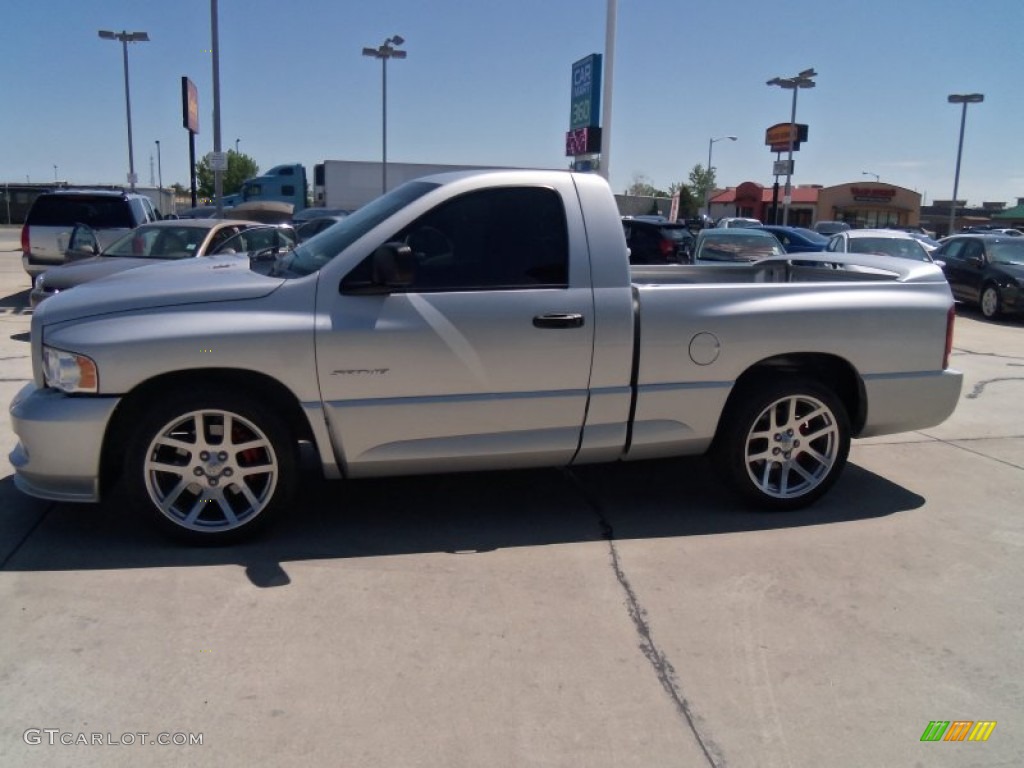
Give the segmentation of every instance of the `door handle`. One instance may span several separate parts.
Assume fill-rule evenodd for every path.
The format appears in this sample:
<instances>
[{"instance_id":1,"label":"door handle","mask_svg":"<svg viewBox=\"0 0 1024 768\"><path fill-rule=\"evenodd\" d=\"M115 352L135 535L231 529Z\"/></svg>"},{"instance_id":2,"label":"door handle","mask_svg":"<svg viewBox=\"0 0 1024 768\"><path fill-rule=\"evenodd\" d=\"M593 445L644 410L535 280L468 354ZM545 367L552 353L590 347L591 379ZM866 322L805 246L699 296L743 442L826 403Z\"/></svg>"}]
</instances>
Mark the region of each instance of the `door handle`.
<instances>
[{"instance_id":1,"label":"door handle","mask_svg":"<svg viewBox=\"0 0 1024 768\"><path fill-rule=\"evenodd\" d=\"M540 315L533 317L533 325L538 328L578 328L584 326L584 318L582 314L576 313L547 313L549 314Z\"/></svg>"}]
</instances>

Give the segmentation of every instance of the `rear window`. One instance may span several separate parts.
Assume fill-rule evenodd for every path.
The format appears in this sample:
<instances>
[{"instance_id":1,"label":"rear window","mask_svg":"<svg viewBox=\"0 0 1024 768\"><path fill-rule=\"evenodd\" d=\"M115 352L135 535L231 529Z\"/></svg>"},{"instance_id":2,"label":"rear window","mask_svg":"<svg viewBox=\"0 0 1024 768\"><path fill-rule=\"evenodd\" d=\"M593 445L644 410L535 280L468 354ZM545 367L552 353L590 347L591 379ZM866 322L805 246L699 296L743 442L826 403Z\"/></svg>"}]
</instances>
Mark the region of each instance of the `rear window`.
<instances>
[{"instance_id":1,"label":"rear window","mask_svg":"<svg viewBox=\"0 0 1024 768\"><path fill-rule=\"evenodd\" d=\"M693 239L693 237L689 230L684 227L675 227L671 228L667 227L663 227L661 230L663 236L676 242Z\"/></svg>"},{"instance_id":2,"label":"rear window","mask_svg":"<svg viewBox=\"0 0 1024 768\"><path fill-rule=\"evenodd\" d=\"M80 223L95 228L130 228L134 226L129 206L126 200L114 197L74 195L76 196L45 195L38 197L30 212L27 221L30 226L70 227Z\"/></svg>"}]
</instances>

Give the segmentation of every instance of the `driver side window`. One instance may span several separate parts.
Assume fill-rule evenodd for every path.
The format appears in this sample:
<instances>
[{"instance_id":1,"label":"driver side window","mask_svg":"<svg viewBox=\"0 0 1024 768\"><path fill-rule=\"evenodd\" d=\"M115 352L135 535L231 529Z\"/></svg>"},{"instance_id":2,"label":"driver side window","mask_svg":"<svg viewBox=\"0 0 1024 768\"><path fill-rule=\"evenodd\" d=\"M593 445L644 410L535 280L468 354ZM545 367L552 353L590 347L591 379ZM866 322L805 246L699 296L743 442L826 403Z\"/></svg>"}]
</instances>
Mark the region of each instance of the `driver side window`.
<instances>
[{"instance_id":1,"label":"driver side window","mask_svg":"<svg viewBox=\"0 0 1024 768\"><path fill-rule=\"evenodd\" d=\"M561 196L553 190L541 187L511 187L472 192L450 200L432 210L390 239L410 246L415 260L415 277L409 291L454 291L551 287L565 289L568 285L568 236Z\"/></svg>"}]
</instances>

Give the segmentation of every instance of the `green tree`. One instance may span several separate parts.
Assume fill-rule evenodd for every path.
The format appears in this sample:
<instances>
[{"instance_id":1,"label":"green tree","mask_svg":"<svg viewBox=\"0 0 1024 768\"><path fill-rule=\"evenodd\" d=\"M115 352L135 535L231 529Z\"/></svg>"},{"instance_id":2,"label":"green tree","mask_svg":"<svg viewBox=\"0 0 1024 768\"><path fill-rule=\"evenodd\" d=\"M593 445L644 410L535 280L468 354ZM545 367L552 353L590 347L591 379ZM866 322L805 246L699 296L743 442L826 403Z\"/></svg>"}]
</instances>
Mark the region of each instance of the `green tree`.
<instances>
[{"instance_id":1,"label":"green tree","mask_svg":"<svg viewBox=\"0 0 1024 768\"><path fill-rule=\"evenodd\" d=\"M240 189L243 181L254 176L258 175L259 169L255 161L247 155L230 149L227 151L228 167L226 172L222 174L222 191L224 195L237 193ZM214 174L205 155L196 165L198 196L206 198L212 198L214 194Z\"/></svg>"},{"instance_id":2,"label":"green tree","mask_svg":"<svg viewBox=\"0 0 1024 768\"><path fill-rule=\"evenodd\" d=\"M633 178L633 183L626 189L625 194L632 196L649 197L670 197L670 195L658 189L651 184L649 178L642 174L635 174Z\"/></svg>"},{"instance_id":3,"label":"green tree","mask_svg":"<svg viewBox=\"0 0 1024 768\"><path fill-rule=\"evenodd\" d=\"M700 164L694 166L689 175L689 189L698 206L703 206L708 193L715 189L716 183L715 172L714 168L706 168Z\"/></svg>"}]
</instances>

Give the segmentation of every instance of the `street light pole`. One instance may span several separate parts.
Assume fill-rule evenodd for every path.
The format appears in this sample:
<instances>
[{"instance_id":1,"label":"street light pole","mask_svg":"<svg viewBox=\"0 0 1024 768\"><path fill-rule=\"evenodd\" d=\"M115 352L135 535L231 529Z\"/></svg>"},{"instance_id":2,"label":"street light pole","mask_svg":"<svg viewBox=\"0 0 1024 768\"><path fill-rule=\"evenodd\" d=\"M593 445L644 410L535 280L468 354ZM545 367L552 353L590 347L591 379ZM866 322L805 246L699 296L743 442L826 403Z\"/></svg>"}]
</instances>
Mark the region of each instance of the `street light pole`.
<instances>
[{"instance_id":1,"label":"street light pole","mask_svg":"<svg viewBox=\"0 0 1024 768\"><path fill-rule=\"evenodd\" d=\"M377 48L363 47L362 55L380 59L382 63L382 194L387 193L387 61L391 58L403 59L407 57L407 52L393 47L404 44L405 40L399 35L395 35L385 40L383 44Z\"/></svg>"},{"instance_id":2,"label":"street light pole","mask_svg":"<svg viewBox=\"0 0 1024 768\"><path fill-rule=\"evenodd\" d=\"M767 81L767 85L773 85L793 91L791 114L786 183L784 195L783 226L788 226L788 216L791 199L791 180L793 165L793 153L796 136L796 117L797 93L800 88L814 88L816 84L813 79L817 74L814 69L810 68L793 77L785 78L776 77L771 80Z\"/></svg>"},{"instance_id":3,"label":"street light pole","mask_svg":"<svg viewBox=\"0 0 1024 768\"><path fill-rule=\"evenodd\" d=\"M707 172L709 185L705 192L705 216L710 218L710 201L712 188L710 187L712 167L712 152L713 144L721 140L727 140L736 141L738 137L730 135L709 139L708 158Z\"/></svg>"},{"instance_id":4,"label":"street light pole","mask_svg":"<svg viewBox=\"0 0 1024 768\"><path fill-rule=\"evenodd\" d=\"M962 104L962 111L960 127L953 194L950 208L949 235L954 234L956 209L961 162L967 107L968 103L981 103L984 99L984 94L975 93L971 94L950 94L947 98L949 103Z\"/></svg>"},{"instance_id":5,"label":"street light pole","mask_svg":"<svg viewBox=\"0 0 1024 768\"><path fill-rule=\"evenodd\" d=\"M158 168L158 181L159 197L160 203L159 208L161 216L163 216L163 201L162 169L161 148L160 140L155 140L157 150Z\"/></svg>"},{"instance_id":6,"label":"street light pole","mask_svg":"<svg viewBox=\"0 0 1024 768\"><path fill-rule=\"evenodd\" d=\"M862 171L862 175L870 176L874 177L876 182L880 182L880 175L874 172Z\"/></svg>"},{"instance_id":7,"label":"street light pole","mask_svg":"<svg viewBox=\"0 0 1024 768\"><path fill-rule=\"evenodd\" d=\"M239 146L240 138L236 138L235 143L235 151L237 155L239 151Z\"/></svg>"},{"instance_id":8,"label":"street light pole","mask_svg":"<svg viewBox=\"0 0 1024 768\"><path fill-rule=\"evenodd\" d=\"M129 172L128 179L131 191L135 192L136 178L134 164L132 130L130 94L128 58L128 42L147 42L149 38L147 32L130 32L124 31L117 33L107 30L99 30L98 35L101 39L116 40L122 42L127 121L129 164Z\"/></svg>"}]
</instances>

